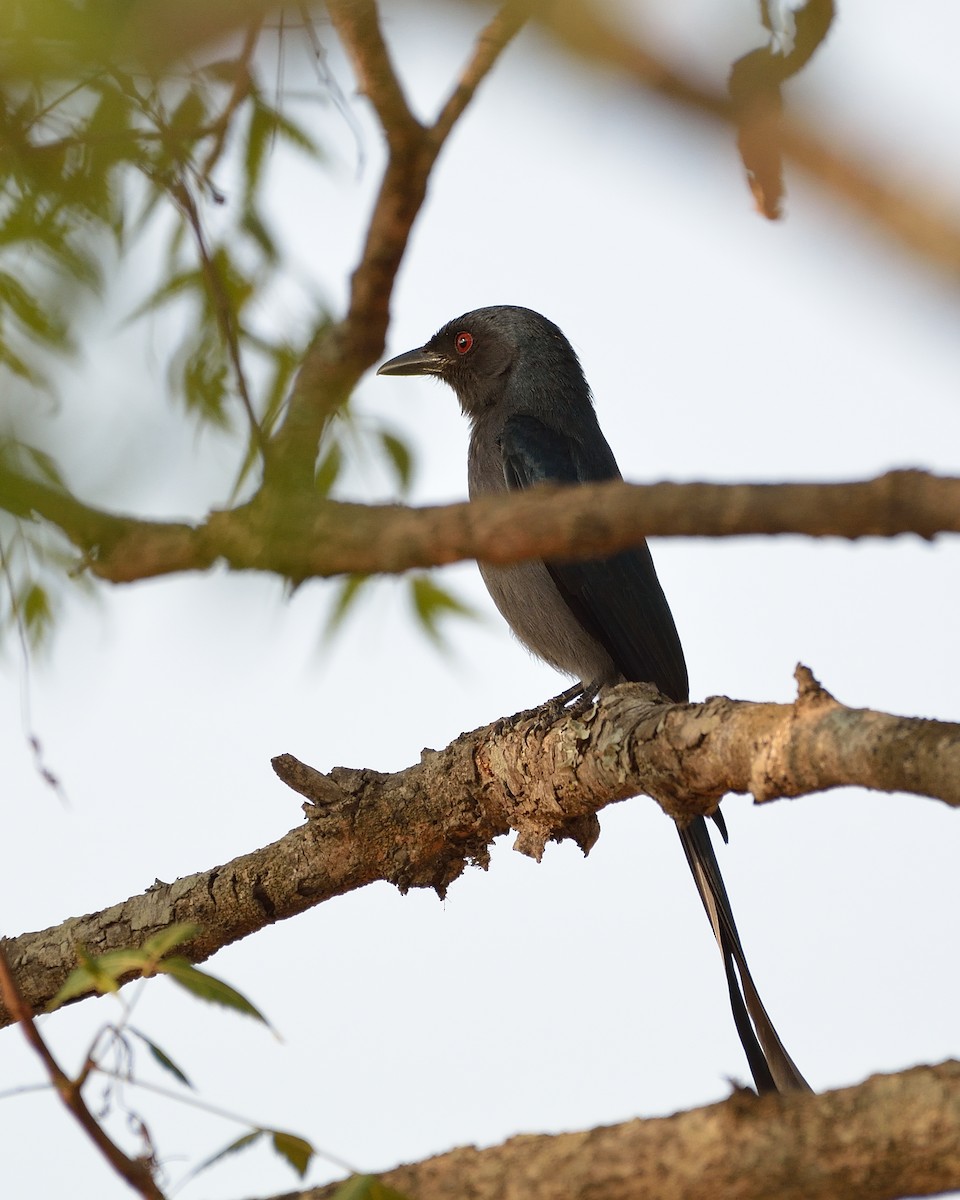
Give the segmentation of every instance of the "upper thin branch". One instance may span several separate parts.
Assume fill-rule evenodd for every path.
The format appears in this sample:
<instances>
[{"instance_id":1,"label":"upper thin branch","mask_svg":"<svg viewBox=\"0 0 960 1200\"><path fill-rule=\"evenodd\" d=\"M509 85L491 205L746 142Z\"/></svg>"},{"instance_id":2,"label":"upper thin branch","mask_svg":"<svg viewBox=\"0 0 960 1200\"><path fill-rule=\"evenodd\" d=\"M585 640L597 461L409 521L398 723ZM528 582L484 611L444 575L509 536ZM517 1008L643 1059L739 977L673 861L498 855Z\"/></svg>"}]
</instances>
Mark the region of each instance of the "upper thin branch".
<instances>
[{"instance_id":1,"label":"upper thin branch","mask_svg":"<svg viewBox=\"0 0 960 1200\"><path fill-rule=\"evenodd\" d=\"M477 88L493 67L503 50L519 31L530 14L532 0L508 0L478 37L474 52L431 129L432 139L440 147L472 99Z\"/></svg>"},{"instance_id":2,"label":"upper thin branch","mask_svg":"<svg viewBox=\"0 0 960 1200\"><path fill-rule=\"evenodd\" d=\"M95 510L55 487L0 468L0 505L20 514L34 513L62 531L86 555L91 572L105 580L123 582L211 566L218 558L234 568L275 572L297 580L346 573L398 572L474 558L501 565L533 558L573 559L598 557L636 545L645 536L720 536L793 533L851 538L915 533L927 539L941 532L960 532L960 478L943 478L920 471L894 471L870 480L851 483L717 484L708 483L633 485L618 482L569 488L543 488L461 504L417 509L396 505L369 506L325 501L312 494L271 498L266 492L239 509L214 512L197 526L141 520Z\"/></svg>"},{"instance_id":3,"label":"upper thin branch","mask_svg":"<svg viewBox=\"0 0 960 1200\"><path fill-rule=\"evenodd\" d=\"M5 949L25 1000L37 1011L51 999L75 965L74 948L81 945L94 955L119 946L137 945L174 922L193 922L203 931L182 950L195 963L259 929L379 879L402 888L431 887L442 893L472 862L486 865L492 840L514 830L517 850L539 858L549 840L570 837L587 850L597 837L597 811L640 792L652 795L678 819L712 811L726 792L749 792L762 801L847 785L927 795L960 807L960 725L845 708L820 688L805 668L800 668L800 694L794 704L755 704L716 697L698 705L663 705L648 685L623 685L605 692L593 710L578 717L551 715L549 707L463 735L444 750L425 752L421 763L394 774L337 767L326 776L286 755L273 760L276 773L307 800L308 821L271 845L169 885L157 883L144 894L54 928L9 940Z\"/></svg>"},{"instance_id":4,"label":"upper thin branch","mask_svg":"<svg viewBox=\"0 0 960 1200\"><path fill-rule=\"evenodd\" d=\"M882 174L873 163L868 163L851 147L827 140L797 116L783 115L769 131L776 140L778 153L783 153L824 188L866 216L918 257L954 276L960 274L960 230L955 205L938 199L945 187L929 179L926 186L905 186L901 173ZM730 97L706 87L682 73L638 37L610 24L604 6L588 0L566 0L561 4L537 5L537 17L571 54L611 67L681 107L736 127L741 117ZM731 154L731 170L738 169Z\"/></svg>"},{"instance_id":5,"label":"upper thin branch","mask_svg":"<svg viewBox=\"0 0 960 1200\"><path fill-rule=\"evenodd\" d=\"M373 0L330 0L326 7L355 69L359 87L371 101L387 140L388 160L375 201L360 261L352 276L347 315L321 332L306 353L282 423L271 442L264 485L286 486L310 484L319 442L330 414L345 403L362 374L382 356L389 320L389 306L395 279L415 221L422 207L430 174L443 145L480 84L523 21L511 2L488 23L436 124L427 128L414 119L381 32L377 7Z\"/></svg>"}]
</instances>

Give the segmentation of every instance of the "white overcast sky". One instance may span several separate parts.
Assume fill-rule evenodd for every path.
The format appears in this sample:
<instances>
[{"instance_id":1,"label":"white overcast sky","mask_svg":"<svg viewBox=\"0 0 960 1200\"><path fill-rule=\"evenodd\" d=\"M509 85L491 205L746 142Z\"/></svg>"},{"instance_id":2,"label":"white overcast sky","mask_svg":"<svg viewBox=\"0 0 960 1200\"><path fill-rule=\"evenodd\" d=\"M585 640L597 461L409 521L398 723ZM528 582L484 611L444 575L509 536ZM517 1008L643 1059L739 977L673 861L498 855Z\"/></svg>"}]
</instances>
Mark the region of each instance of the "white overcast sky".
<instances>
[{"instance_id":1,"label":"white overcast sky","mask_svg":"<svg viewBox=\"0 0 960 1200\"><path fill-rule=\"evenodd\" d=\"M389 353L419 345L446 319L481 304L528 304L557 321L577 348L625 476L634 480L860 479L899 465L956 473L960 464L958 291L791 171L786 220L770 225L754 214L729 133L574 65L529 31L507 52L443 154L396 289ZM539 866L498 844L488 873L473 869L440 900L377 884L221 951L207 966L245 991L268 1015L283 1042L242 1018L201 1008L160 980L142 995L135 1020L188 1071L204 1098L264 1124L290 1128L361 1169L379 1169L461 1144L663 1114L720 1099L748 1074L729 1012L720 962L671 824L642 797L606 811L594 852L552 846ZM309 584L287 603L276 581L221 573L102 591L100 605L72 605L50 656L30 670L30 721L70 799L65 809L36 775L23 733L23 673L12 645L3 658L0 888L6 933L45 927L273 841L300 820L298 798L274 779L269 758L286 750L324 770L338 764L398 770L466 730L545 699L563 683L510 639L470 563L442 574L484 617L451 627L452 653L441 658L414 628L396 582L380 584L330 649L320 647L326 585ZM756 810L741 796L724 803L732 844L719 853L752 969L786 1046L817 1090L851 1084L871 1074L958 1056L958 816L928 800L839 791ZM686 649L693 695L789 701L798 659L846 704L960 721L959 542L755 540L659 542L654 555ZM952 1L843 0L835 30L789 96L825 133L957 208L960 10ZM197 516L226 497L232 463L218 439L183 428L164 400L161 324L119 334L109 314L65 394L56 430L71 445L70 476L86 497L133 511ZM320 176L288 154L277 157L274 212L300 271L339 309L382 160L376 133L327 30L332 65L361 127L366 162L358 169L354 137L334 106L303 108L332 157ZM0 1101L0 1193L110 1200L128 1195L47 1094ZM386 417L417 444L417 502L464 497L466 429L451 393L429 381L368 378L356 408ZM761 38L753 4L687 0L650 8L665 46L714 83ZM396 7L387 24L403 72L424 112L433 110L482 15ZM237 1127L149 1097L128 1096L148 1118L173 1177L235 1136ZM291 1190L295 1179L264 1149L211 1172L181 1194L217 1200ZM97 1026L116 1015L109 1000L85 1003L42 1023L53 1049L74 1069ZM0 1036L0 1089L40 1080L40 1070L12 1029ZM310 78L289 51L291 79Z\"/></svg>"}]
</instances>

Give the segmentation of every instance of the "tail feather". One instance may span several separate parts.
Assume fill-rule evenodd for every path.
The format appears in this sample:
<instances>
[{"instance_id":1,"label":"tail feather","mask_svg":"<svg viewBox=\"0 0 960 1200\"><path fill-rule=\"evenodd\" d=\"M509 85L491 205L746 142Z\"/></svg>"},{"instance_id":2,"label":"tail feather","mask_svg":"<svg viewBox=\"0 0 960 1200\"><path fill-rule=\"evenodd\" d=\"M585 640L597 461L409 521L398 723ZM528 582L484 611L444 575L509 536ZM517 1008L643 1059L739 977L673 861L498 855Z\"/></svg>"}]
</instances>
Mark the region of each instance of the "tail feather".
<instances>
[{"instance_id":1,"label":"tail feather","mask_svg":"<svg viewBox=\"0 0 960 1200\"><path fill-rule=\"evenodd\" d=\"M734 1019L758 1092L811 1090L784 1047L761 1001L748 967L706 823L703 818L697 818L685 826L677 826L685 853L723 958Z\"/></svg>"}]
</instances>

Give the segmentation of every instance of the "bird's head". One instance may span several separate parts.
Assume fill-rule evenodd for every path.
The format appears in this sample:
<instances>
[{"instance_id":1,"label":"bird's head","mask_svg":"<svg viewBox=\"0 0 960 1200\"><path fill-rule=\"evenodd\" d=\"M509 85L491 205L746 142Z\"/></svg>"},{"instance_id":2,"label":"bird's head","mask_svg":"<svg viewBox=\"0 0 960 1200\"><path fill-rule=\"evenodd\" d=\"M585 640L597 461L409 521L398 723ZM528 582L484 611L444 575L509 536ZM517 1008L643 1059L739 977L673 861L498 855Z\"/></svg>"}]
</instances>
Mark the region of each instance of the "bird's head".
<instances>
[{"instance_id":1,"label":"bird's head","mask_svg":"<svg viewBox=\"0 0 960 1200\"><path fill-rule=\"evenodd\" d=\"M506 396L510 380L516 368L521 365L551 375L573 368L577 378L582 379L579 363L571 346L557 326L533 310L512 306L494 306L475 310L449 321L425 345L390 359L376 373L386 375L432 375L453 387L465 414L475 418Z\"/></svg>"}]
</instances>

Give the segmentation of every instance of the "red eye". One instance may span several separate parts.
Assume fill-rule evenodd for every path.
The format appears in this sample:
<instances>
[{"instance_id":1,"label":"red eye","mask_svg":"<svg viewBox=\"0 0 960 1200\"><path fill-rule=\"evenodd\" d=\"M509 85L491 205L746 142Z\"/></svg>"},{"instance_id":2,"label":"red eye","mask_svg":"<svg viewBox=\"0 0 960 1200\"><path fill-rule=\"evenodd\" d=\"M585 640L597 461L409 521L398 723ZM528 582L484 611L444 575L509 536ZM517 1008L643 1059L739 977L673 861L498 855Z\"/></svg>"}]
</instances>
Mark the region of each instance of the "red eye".
<instances>
[{"instance_id":1,"label":"red eye","mask_svg":"<svg viewBox=\"0 0 960 1200\"><path fill-rule=\"evenodd\" d=\"M455 347L458 353L462 355L467 353L472 347L474 340L472 335L466 331L462 331L455 336Z\"/></svg>"}]
</instances>

